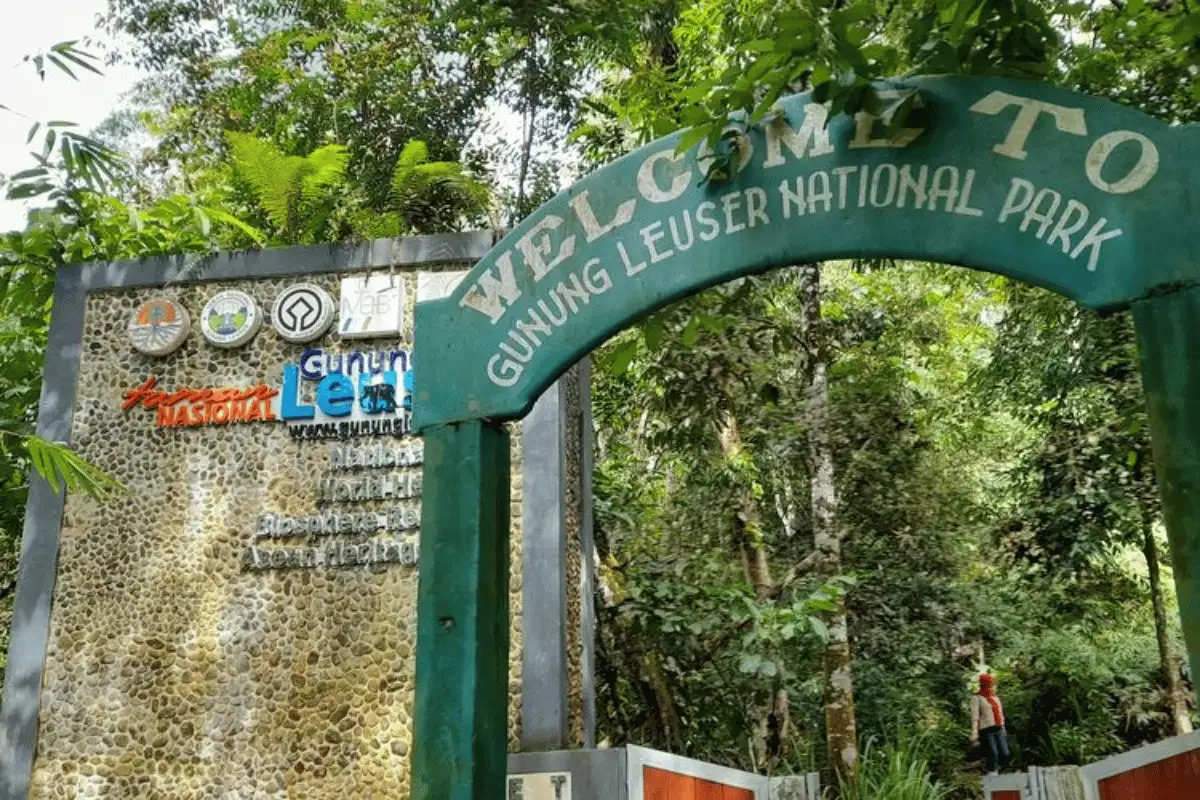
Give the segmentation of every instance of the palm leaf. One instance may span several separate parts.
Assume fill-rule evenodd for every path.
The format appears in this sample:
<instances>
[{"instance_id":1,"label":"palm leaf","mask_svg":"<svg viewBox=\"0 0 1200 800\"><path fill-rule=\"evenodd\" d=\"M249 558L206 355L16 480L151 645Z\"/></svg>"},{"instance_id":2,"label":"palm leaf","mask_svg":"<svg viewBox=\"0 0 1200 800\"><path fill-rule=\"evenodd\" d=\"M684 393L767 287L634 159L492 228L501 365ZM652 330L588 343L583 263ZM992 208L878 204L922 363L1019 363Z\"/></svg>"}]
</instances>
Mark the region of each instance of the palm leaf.
<instances>
[{"instance_id":1,"label":"palm leaf","mask_svg":"<svg viewBox=\"0 0 1200 800\"><path fill-rule=\"evenodd\" d=\"M125 490L123 485L112 476L88 462L64 444L52 442L35 435L24 437L26 449L36 472L48 482L57 495L64 485L68 491L82 491L99 499L106 499Z\"/></svg>"},{"instance_id":2,"label":"palm leaf","mask_svg":"<svg viewBox=\"0 0 1200 800\"><path fill-rule=\"evenodd\" d=\"M257 228L241 220L232 214L221 209L209 206L200 206L199 209L214 221L229 225L240 230L262 247L266 244L267 238L265 234Z\"/></svg>"}]
</instances>

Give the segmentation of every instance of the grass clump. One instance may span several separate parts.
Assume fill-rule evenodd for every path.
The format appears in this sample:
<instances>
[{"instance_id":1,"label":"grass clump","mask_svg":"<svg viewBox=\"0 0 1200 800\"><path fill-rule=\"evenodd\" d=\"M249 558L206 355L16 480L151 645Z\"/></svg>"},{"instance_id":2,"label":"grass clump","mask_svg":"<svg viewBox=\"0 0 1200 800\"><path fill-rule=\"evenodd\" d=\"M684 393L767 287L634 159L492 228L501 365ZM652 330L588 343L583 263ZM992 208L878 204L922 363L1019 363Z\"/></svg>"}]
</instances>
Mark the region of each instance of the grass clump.
<instances>
[{"instance_id":1,"label":"grass clump","mask_svg":"<svg viewBox=\"0 0 1200 800\"><path fill-rule=\"evenodd\" d=\"M947 800L951 790L932 778L929 767L927 742L923 736L910 736L902 733L879 747L874 739L868 740L861 753L858 773L855 778L838 777L838 797L842 800Z\"/></svg>"}]
</instances>

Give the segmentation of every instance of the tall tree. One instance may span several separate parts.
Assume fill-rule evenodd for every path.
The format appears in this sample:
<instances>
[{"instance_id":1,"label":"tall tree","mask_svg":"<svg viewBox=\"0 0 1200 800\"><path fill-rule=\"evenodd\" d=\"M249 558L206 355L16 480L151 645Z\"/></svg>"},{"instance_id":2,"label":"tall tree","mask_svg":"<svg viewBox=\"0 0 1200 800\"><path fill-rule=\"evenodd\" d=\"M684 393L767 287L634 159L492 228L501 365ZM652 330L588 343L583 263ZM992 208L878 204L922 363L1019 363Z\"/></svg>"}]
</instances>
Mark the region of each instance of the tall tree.
<instances>
[{"instance_id":1,"label":"tall tree","mask_svg":"<svg viewBox=\"0 0 1200 800\"><path fill-rule=\"evenodd\" d=\"M1181 662L1173 644L1167 617L1167 612L1161 576L1159 548L1152 519L1147 515L1143 515L1142 524L1143 551L1147 564L1150 594L1154 617L1156 642L1166 691L1166 700L1171 716L1173 729L1176 736L1193 732L1187 690L1181 678Z\"/></svg>"},{"instance_id":2,"label":"tall tree","mask_svg":"<svg viewBox=\"0 0 1200 800\"><path fill-rule=\"evenodd\" d=\"M807 383L808 468L811 485L811 518L819 574L831 578L842 573L842 541L844 533L838 521L838 497L830 432L828 371L829 367L829 349L821 319L820 265L806 264L798 268L797 290L800 297L802 351ZM852 659L845 599L839 596L836 609L829 616L829 633L824 660L825 721L829 760L843 774L852 777L858 762L858 741L854 702Z\"/></svg>"}]
</instances>

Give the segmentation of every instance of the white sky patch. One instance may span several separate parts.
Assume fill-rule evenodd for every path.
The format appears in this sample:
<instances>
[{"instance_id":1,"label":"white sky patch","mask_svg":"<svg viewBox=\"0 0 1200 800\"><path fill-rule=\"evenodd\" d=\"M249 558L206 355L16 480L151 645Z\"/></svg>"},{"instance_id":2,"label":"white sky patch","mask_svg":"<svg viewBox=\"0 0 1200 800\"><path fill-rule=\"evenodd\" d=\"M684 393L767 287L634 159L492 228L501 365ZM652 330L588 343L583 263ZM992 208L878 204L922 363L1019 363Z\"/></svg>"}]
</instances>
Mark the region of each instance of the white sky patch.
<instances>
[{"instance_id":1,"label":"white sky patch","mask_svg":"<svg viewBox=\"0 0 1200 800\"><path fill-rule=\"evenodd\" d=\"M467 143L467 150L478 150L485 153L494 172L497 188L508 194L515 194L518 176L518 153L522 145L524 130L523 117L510 106L493 98L488 100L481 116L481 124ZM561 192L579 178L579 166L576 151L565 142L565 132L561 141L536 141L533 151L533 163L554 158L558 160L557 187ZM532 189L532 174L527 184L527 190ZM502 226L506 226L509 220L501 220Z\"/></svg>"},{"instance_id":2,"label":"white sky patch","mask_svg":"<svg viewBox=\"0 0 1200 800\"><path fill-rule=\"evenodd\" d=\"M91 131L118 107L120 96L132 87L140 75L131 65L101 66L103 77L77 69L78 83L48 64L45 82L39 80L31 64L22 62L22 58L62 41L92 38L97 44L86 49L103 58L102 47L111 44L109 37L96 29L97 16L106 10L106 0L55 0L52 8L39 4L10 0L4 7L4 23L0 27L0 103L23 116L0 109L0 173L8 175L36 166L29 154L26 138L32 121L64 120L77 123L81 132ZM0 199L0 232L23 228L26 210L25 204ZM34 144L40 143L40 132Z\"/></svg>"}]
</instances>

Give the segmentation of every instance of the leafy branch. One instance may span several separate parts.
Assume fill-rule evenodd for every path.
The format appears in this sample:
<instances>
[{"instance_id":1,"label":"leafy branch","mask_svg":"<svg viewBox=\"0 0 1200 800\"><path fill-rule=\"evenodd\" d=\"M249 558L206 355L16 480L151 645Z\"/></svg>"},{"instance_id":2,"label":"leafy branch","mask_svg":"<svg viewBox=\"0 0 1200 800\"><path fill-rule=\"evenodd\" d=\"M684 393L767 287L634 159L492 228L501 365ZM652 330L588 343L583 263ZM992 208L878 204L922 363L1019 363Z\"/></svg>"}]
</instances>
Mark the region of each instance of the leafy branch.
<instances>
[{"instance_id":1,"label":"leafy branch","mask_svg":"<svg viewBox=\"0 0 1200 800\"><path fill-rule=\"evenodd\" d=\"M52 442L35 435L24 435L0 429L0 435L21 440L35 471L50 484L57 495L63 487L70 491L81 491L98 499L107 499L125 491L125 487L115 478L84 459L63 443Z\"/></svg>"},{"instance_id":2,"label":"leafy branch","mask_svg":"<svg viewBox=\"0 0 1200 800\"><path fill-rule=\"evenodd\" d=\"M1060 41L1047 8L1038 3L1007 0L934 0L915 9L905 37L899 42L887 36L894 9L866 0L850 3L839 0L807 0L780 11L758 37L740 43L724 72L685 91L680 121L690 129L681 142L681 150L704 140L715 155L708 167L709 178L729 177L735 165L739 127L757 124L776 113L778 99L788 93L811 90L815 102L829 104L829 119L861 112L882 115L885 106L873 82L901 75L939 74L1004 75L1044 80L1050 74ZM903 127L913 102L906 102L889 111L888 125L894 132Z\"/></svg>"},{"instance_id":3,"label":"leafy branch","mask_svg":"<svg viewBox=\"0 0 1200 800\"><path fill-rule=\"evenodd\" d=\"M226 135L237 174L248 183L262 209L285 241L292 242L305 238L315 238L331 219L335 206L334 189L346 185L349 156L348 148L338 144L323 146L304 156L288 155L272 142L247 134L229 131ZM445 201L459 214L469 216L490 211L491 191L487 185L476 178L460 163L451 161L430 161L427 144L413 139L404 146L391 176L389 202L392 209L385 213L365 211L359 215L359 223L382 235L402 235L417 227L414 221L432 206Z\"/></svg>"},{"instance_id":4,"label":"leafy branch","mask_svg":"<svg viewBox=\"0 0 1200 800\"><path fill-rule=\"evenodd\" d=\"M305 232L314 233L324 225L332 210L330 189L344 181L349 154L343 145L328 145L315 150L307 156L286 155L272 142L239 132L227 131L226 136L234 164L238 172L251 186L261 207L270 220L288 241L294 241Z\"/></svg>"},{"instance_id":5,"label":"leafy branch","mask_svg":"<svg viewBox=\"0 0 1200 800\"><path fill-rule=\"evenodd\" d=\"M392 177L391 186L393 199L401 216L407 217L411 208L432 190L439 187L447 190L460 201L465 213L486 212L491 204L491 192L488 186L475 178L459 162L445 161L429 161L428 146L422 141L414 140L406 143L400 155Z\"/></svg>"},{"instance_id":6,"label":"leafy branch","mask_svg":"<svg viewBox=\"0 0 1200 800\"><path fill-rule=\"evenodd\" d=\"M45 81L47 61L74 80L79 80L69 65L89 71L99 76L104 75L93 63L98 61L97 56L76 47L77 40L58 42L43 52L24 56L22 62L32 64L41 80Z\"/></svg>"},{"instance_id":7,"label":"leafy branch","mask_svg":"<svg viewBox=\"0 0 1200 800\"><path fill-rule=\"evenodd\" d=\"M42 131L41 150L29 153L39 165L11 176L7 199L18 200L49 194L55 199L56 182L54 172L61 171L65 176L67 185L77 183L97 192L113 183L121 156L101 141L69 129L77 127L75 123L61 120L33 121L25 143L29 146ZM25 56L21 63L31 63L40 80L45 82L48 63L75 81L79 80L75 70L85 70L99 76L104 75L95 65L99 58L76 47L76 41L65 41L53 45L44 52ZM0 103L0 109L24 117L21 113Z\"/></svg>"}]
</instances>

